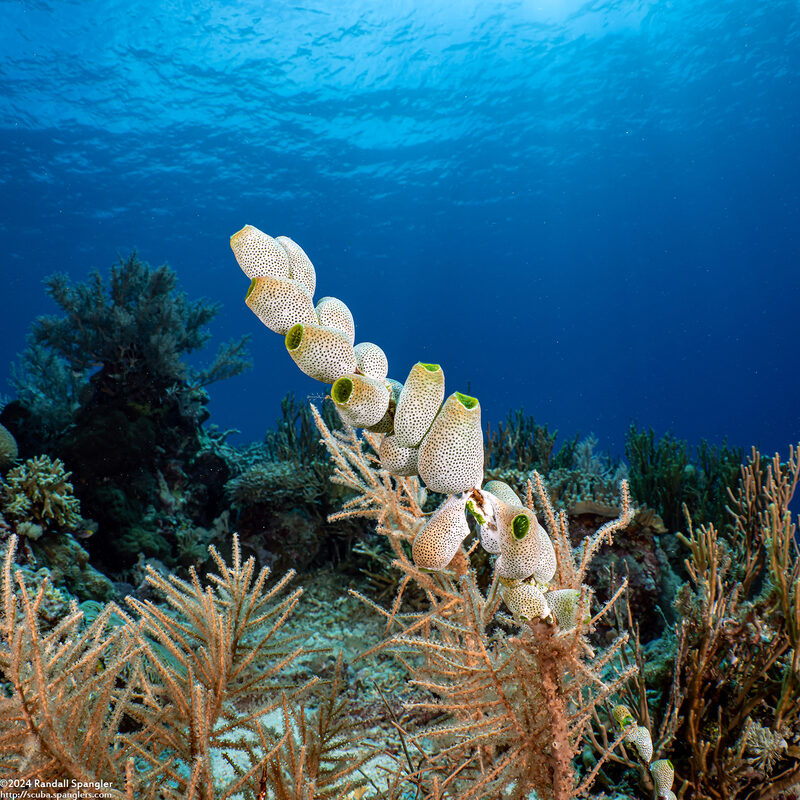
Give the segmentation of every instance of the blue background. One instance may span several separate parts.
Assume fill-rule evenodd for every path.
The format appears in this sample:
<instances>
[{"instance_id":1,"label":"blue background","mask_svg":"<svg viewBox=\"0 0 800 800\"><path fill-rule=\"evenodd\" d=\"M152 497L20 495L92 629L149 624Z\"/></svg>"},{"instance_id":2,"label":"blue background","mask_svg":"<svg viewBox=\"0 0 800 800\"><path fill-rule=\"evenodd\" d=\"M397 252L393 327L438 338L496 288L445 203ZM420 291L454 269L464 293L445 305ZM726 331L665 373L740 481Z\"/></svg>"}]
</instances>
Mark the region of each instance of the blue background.
<instances>
[{"instance_id":1,"label":"blue background","mask_svg":"<svg viewBox=\"0 0 800 800\"><path fill-rule=\"evenodd\" d=\"M800 362L797 351L800 250L800 14L799 2L699 0L655 2L365 2L0 2L0 390L34 316L53 310L40 281L58 269L81 281L95 267L104 270L133 247L150 263L170 262L189 297L211 297L224 305L213 325L215 342L252 331L255 370L212 387L211 421L257 439L277 416L284 391L319 396L325 388L295 370L279 337L263 328L242 302L248 283L229 250L228 237L245 223L298 240L317 266L319 295L332 294L348 302L356 318L357 339L381 343L390 358L390 375L402 380L417 359L442 363L450 390L469 390L481 399L485 421L496 421L518 405L566 435L595 432L602 446L619 452L630 420L685 437L783 450L800 436Z\"/></svg>"}]
</instances>

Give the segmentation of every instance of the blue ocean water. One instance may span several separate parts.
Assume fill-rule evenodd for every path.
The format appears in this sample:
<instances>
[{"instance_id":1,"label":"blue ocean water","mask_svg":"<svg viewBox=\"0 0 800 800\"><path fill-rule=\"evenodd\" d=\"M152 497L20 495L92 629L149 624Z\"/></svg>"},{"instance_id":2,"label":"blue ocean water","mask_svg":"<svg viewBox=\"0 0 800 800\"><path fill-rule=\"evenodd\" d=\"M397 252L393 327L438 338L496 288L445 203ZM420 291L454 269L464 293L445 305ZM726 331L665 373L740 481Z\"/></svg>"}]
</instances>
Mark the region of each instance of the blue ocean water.
<instances>
[{"instance_id":1,"label":"blue ocean water","mask_svg":"<svg viewBox=\"0 0 800 800\"><path fill-rule=\"evenodd\" d=\"M170 262L189 297L211 297L224 305L213 327L216 342L251 331L255 369L211 388L211 422L258 439L277 416L284 392L318 397L325 388L296 371L279 337L264 329L242 302L248 284L228 247L229 236L246 223L299 241L317 266L319 295L332 294L348 303L356 318L357 339L378 342L389 355L390 375L402 380L417 359L442 363L450 390L467 390L480 397L485 421L496 421L518 405L566 435L594 432L603 446L619 452L630 420L695 441L703 438L782 451L800 436L798 317L800 250L800 5L797 0L756 3L735 0L428 2L119 2L0 2L0 390L33 318L52 310L40 280L56 270L82 281L92 268L105 269L134 246L151 264Z\"/></svg>"}]
</instances>

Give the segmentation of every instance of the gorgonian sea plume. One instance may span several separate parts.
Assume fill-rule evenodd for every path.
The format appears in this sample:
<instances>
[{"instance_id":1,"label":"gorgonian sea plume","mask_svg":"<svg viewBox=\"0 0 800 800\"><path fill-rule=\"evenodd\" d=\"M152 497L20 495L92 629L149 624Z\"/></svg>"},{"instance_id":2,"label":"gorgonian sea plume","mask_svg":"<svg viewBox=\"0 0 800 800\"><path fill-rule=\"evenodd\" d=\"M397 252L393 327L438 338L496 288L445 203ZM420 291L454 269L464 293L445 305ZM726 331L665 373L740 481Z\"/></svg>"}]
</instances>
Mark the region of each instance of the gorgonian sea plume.
<instances>
[{"instance_id":1,"label":"gorgonian sea plume","mask_svg":"<svg viewBox=\"0 0 800 800\"><path fill-rule=\"evenodd\" d=\"M596 765L579 781L573 761L600 706L624 685L635 669L615 667L608 679L603 672L628 639L623 633L595 659L585 635L614 606L626 583L592 618L591 591L583 582L587 565L602 544L632 520L627 483L621 482L621 514L584 541L581 553L572 549L564 516L555 513L540 476L533 472L525 503L503 481L484 482L484 449L480 401L458 390L446 395L444 370L437 363L414 363L404 384L389 378L388 360L378 344L357 341L357 326L350 310L339 298L325 297L314 304L315 321L308 321L310 294L294 285L302 280L293 271L292 254L303 251L287 237L271 238L249 225L231 238L234 252L247 276L258 275L258 299L247 303L268 327L285 335L286 350L304 373L328 385L330 397L350 433L332 434L316 414L317 424L334 465L334 480L357 492L332 519L366 515L377 520L377 532L388 537L402 575L391 611L375 608L387 616L387 638L373 649L388 648L403 660L416 683L439 698L423 707L449 712L453 721L419 733L441 740L442 748L429 765L405 775L419 790L429 774L436 776L419 797L470 800L502 794L520 800L534 789L543 800L563 800L584 794L613 750L631 734L643 767L653 759L647 727L627 729L600 751ZM477 546L494 558L493 582L485 594L478 586L469 558ZM412 582L424 590L430 604L429 612L401 614L404 589ZM672 776L663 763L655 762L652 773L642 769L641 776L662 797L670 797ZM419 482L445 497L432 514L423 512ZM518 625L519 634L499 635L493 625ZM272 274L284 261L275 250L284 247L289 271ZM539 500L545 528L534 510L533 492ZM274 322L293 319L297 321L285 331ZM473 519L478 540L468 545ZM499 613L502 603L512 617Z\"/></svg>"}]
</instances>

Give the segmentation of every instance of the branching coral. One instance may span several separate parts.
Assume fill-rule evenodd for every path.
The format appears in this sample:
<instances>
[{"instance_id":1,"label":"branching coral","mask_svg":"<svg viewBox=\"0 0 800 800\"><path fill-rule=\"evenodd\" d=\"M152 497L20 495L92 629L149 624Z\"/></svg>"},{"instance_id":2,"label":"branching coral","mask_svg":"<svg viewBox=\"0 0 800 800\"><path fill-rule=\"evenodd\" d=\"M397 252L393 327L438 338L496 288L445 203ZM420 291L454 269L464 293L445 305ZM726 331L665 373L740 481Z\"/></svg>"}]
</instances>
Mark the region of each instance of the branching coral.
<instances>
[{"instance_id":1,"label":"branching coral","mask_svg":"<svg viewBox=\"0 0 800 800\"><path fill-rule=\"evenodd\" d=\"M269 786L274 800L335 800L362 797L366 780L358 773L373 755L353 756L352 749L359 734L354 720L348 719L345 713L345 702L339 695L342 685L342 659L340 655L337 661L334 675L329 688L315 713L309 714L305 708L290 705L285 698L282 706L283 728L287 733L280 745L266 761L262 772L265 785Z\"/></svg>"},{"instance_id":2,"label":"branching coral","mask_svg":"<svg viewBox=\"0 0 800 800\"><path fill-rule=\"evenodd\" d=\"M211 336L206 328L219 306L202 300L193 302L177 289L177 276L167 265L152 268L133 254L112 267L109 279L94 271L86 283L73 285L63 274L48 278L47 289L61 313L36 319L15 382L19 397L5 412L27 450L57 455L70 464L82 464L74 480L85 513L99 523L100 534L91 543L94 556L105 565L129 567L140 549L152 555L147 542L156 542L160 558L178 557L154 528L141 533L142 521L149 506L160 507L159 498L170 492L186 494L186 485L202 449L201 423L208 417L205 384L237 374L246 367L246 338L221 346L215 362L200 372L189 367L185 357L203 346ZM217 494L205 493L210 507L199 509L192 521L201 524L221 514L222 486ZM225 466L215 459L222 484Z\"/></svg>"},{"instance_id":3,"label":"branching coral","mask_svg":"<svg viewBox=\"0 0 800 800\"><path fill-rule=\"evenodd\" d=\"M509 414L504 422L499 424L494 431L487 425L485 452L487 471L513 469L526 473L536 470L546 475L551 469L567 468L571 467L578 442L578 438L566 442L554 453L554 449L558 431L550 433L547 426L538 425L531 416L525 415L524 410L520 409Z\"/></svg>"},{"instance_id":4,"label":"branching coral","mask_svg":"<svg viewBox=\"0 0 800 800\"><path fill-rule=\"evenodd\" d=\"M394 606L386 612L388 639L382 646L402 656L416 683L440 697L432 706L448 714L449 722L424 734L445 740L435 760L421 772L407 776L426 797L480 798L507 792L520 799L534 789L540 797L561 800L586 792L613 743L584 781L578 782L571 761L597 705L625 684L629 671L604 682L599 673L622 647L624 635L593 663L585 634L595 620L609 612L624 590L624 585L593 618L589 613L590 593L582 581L598 547L632 520L630 500L623 480L620 517L601 527L573 557L564 513L556 515L538 472L532 476L548 531L535 516L530 482L525 505L508 485L494 480L483 486L485 459L479 400L457 391L445 398L444 374L439 364L414 364L404 385L387 378L386 356L374 343L356 343L353 315L340 299L325 297L313 306L314 282L301 279L316 272L306 254L285 236L274 239L249 224L231 238L233 253L251 282L245 302L269 329L285 336L286 349L299 368L311 377L331 385L331 397L343 422L383 437L367 440L374 454L366 456L356 435L331 434L315 415L335 465L334 479L357 493L332 520L364 515L378 520L378 530L388 537L402 575ZM477 521L479 546L497 557L490 591L484 596L469 562L469 517ZM430 610L410 615L400 611L404 590L413 582L426 593ZM427 521L419 505L418 474L429 490L447 497ZM501 635L498 629L521 624L520 635ZM422 788L423 772L433 782ZM659 772L662 787L672 783ZM502 602L514 619L500 612ZM395 797L397 781L389 789Z\"/></svg>"},{"instance_id":5,"label":"branching coral","mask_svg":"<svg viewBox=\"0 0 800 800\"><path fill-rule=\"evenodd\" d=\"M191 370L183 356L201 348L211 336L204 326L216 315L219 306L203 301L190 302L177 288L177 276L166 264L154 269L138 258L135 252L112 268L108 283L95 270L87 283L72 285L64 274L55 274L46 280L47 291L62 311L61 315L41 316L35 322L20 366L14 370L14 384L20 401L41 428L37 435L49 442L58 437L66 424L74 420L82 408L99 405L125 407L142 415L155 414L160 409L175 405L183 416L200 416L206 399L201 387L211 382L236 375L249 365L245 354L246 338L222 345L213 364L202 371Z\"/></svg>"},{"instance_id":6,"label":"branching coral","mask_svg":"<svg viewBox=\"0 0 800 800\"><path fill-rule=\"evenodd\" d=\"M493 431L488 425L485 449L486 476L509 483L516 491L523 491L532 472L536 470L544 476L551 499L557 506L569 510L585 502L597 502L610 506L615 506L620 479L628 478L625 464L596 454L597 439L591 435L579 440L577 436L572 440L562 444L557 453L552 453L558 433L549 434L546 426L535 424L534 420L520 410L511 415Z\"/></svg>"},{"instance_id":7,"label":"branching coral","mask_svg":"<svg viewBox=\"0 0 800 800\"><path fill-rule=\"evenodd\" d=\"M37 342L35 337L28 335L27 345L19 363L11 365L11 381L15 389L18 400L9 404L4 415L29 449L40 450L43 442L52 441L72 422L81 405L81 397L86 391L87 377L84 372L73 370L68 362L46 344Z\"/></svg>"},{"instance_id":8,"label":"branching coral","mask_svg":"<svg viewBox=\"0 0 800 800\"><path fill-rule=\"evenodd\" d=\"M339 737L346 728L334 688L316 716L296 705L316 679L301 685L287 686L283 675L303 649L280 630L299 600L301 590L286 594L291 572L269 587L267 569L256 572L253 560L242 561L236 537L230 564L211 548L218 570L204 584L193 571L189 581L163 578L151 570L147 576L152 588L166 596L171 612L150 601L131 601L135 617L108 603L89 623L76 605L46 633L40 620L48 588L47 580L32 595L20 572L12 569L16 539L12 538L4 559L0 587L0 778L28 781L81 783L86 793L119 800L176 800L188 797L211 800L241 796L253 798L266 763L275 781L295 779L296 798L313 796L318 779L334 797L359 784L352 774L359 762L342 763ZM308 723L319 736L291 728L278 735L267 725L267 715L277 711ZM312 755L311 741L315 742L316 761L299 765L290 753ZM226 765L233 777L221 780L221 765Z\"/></svg>"},{"instance_id":9,"label":"branching coral","mask_svg":"<svg viewBox=\"0 0 800 800\"><path fill-rule=\"evenodd\" d=\"M73 493L73 486L69 480L71 473L66 471L60 459L52 459L46 455L29 459L9 472L5 479L0 481L0 509L8 518L37 525L46 530L73 529L81 522L80 503Z\"/></svg>"},{"instance_id":10,"label":"branching coral","mask_svg":"<svg viewBox=\"0 0 800 800\"><path fill-rule=\"evenodd\" d=\"M668 433L656 442L653 430L639 430L632 424L629 429L626 441L626 453L630 466L631 489L635 500L657 510L670 531L676 531L682 528L684 504L699 523L712 523L719 528L727 522L728 487L736 482L743 457L742 450L724 445L716 447L703 440L694 454L686 441L679 440Z\"/></svg>"},{"instance_id":11,"label":"branching coral","mask_svg":"<svg viewBox=\"0 0 800 800\"><path fill-rule=\"evenodd\" d=\"M73 286L62 273L46 279L47 291L62 310L63 316L40 317L33 328L32 340L60 356L78 373L85 374L88 370L102 366L102 382L109 387L115 384L140 394L145 384L151 392L161 392L174 383L192 379L201 384L239 372L245 365L242 360L243 340L235 346L222 347L215 363L201 373L192 374L181 356L202 347L210 337L204 326L217 314L218 306L203 301L189 302L184 294L176 292L177 276L166 264L154 269L139 259L135 252L112 268L108 286L98 272L93 272L88 283Z\"/></svg>"},{"instance_id":12,"label":"branching coral","mask_svg":"<svg viewBox=\"0 0 800 800\"><path fill-rule=\"evenodd\" d=\"M358 493L335 518L356 515L376 519L378 533L386 538L395 555L394 568L400 570L399 592L388 611L362 598L386 619L386 639L374 649L388 650L403 660L414 682L437 698L413 707L442 715L439 725L407 734L415 746L424 747L424 741L435 741L437 746L418 769L405 772L402 784L422 787L424 797L478 798L495 796L499 791L513 789L511 796L520 798L535 788L540 798L569 798L586 792L607 754L602 755L594 771L578 781L572 762L594 711L623 684L632 671L625 670L606 681L600 675L627 638L623 636L596 658L585 639L588 629L613 607L624 588L590 619L586 616L589 598L581 582L587 567L601 544L628 519L624 517L601 530L579 550L575 562L568 542L565 514L553 511L540 477L535 475L535 487L549 531L557 543L559 585L578 594L571 626L557 627L539 620L520 627L500 611L499 579L486 595L479 590L467 559L476 545L460 549L446 571L432 573L418 569L409 556L409 547L426 521L418 502L420 490L416 477L393 477L380 468L376 453L378 438L366 432L363 442L352 433L330 433L318 417L318 424L335 466L333 479ZM412 586L421 587L428 599L428 610L417 614L402 611L403 595Z\"/></svg>"},{"instance_id":13,"label":"branching coral","mask_svg":"<svg viewBox=\"0 0 800 800\"><path fill-rule=\"evenodd\" d=\"M691 797L703 800L764 800L778 796L800 780L800 550L790 505L800 479L800 449L792 448L785 463L776 456L766 463L754 449L747 464L742 467L737 491L728 493L733 524L721 532L712 524L689 527L687 536L680 535L690 554L686 564L691 582L682 588L676 601L682 617L675 630L673 673L656 732L657 748L668 748Z\"/></svg>"}]
</instances>

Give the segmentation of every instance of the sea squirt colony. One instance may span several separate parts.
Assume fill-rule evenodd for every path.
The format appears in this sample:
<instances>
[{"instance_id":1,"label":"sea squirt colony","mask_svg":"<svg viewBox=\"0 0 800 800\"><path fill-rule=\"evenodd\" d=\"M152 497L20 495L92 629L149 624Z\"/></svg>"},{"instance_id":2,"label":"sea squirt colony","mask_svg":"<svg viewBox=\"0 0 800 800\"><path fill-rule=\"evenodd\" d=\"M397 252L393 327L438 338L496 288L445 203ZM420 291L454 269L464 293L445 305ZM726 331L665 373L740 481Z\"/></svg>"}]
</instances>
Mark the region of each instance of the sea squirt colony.
<instances>
[{"instance_id":1,"label":"sea squirt colony","mask_svg":"<svg viewBox=\"0 0 800 800\"><path fill-rule=\"evenodd\" d=\"M397 476L419 476L430 490L447 496L413 540L412 557L418 568L445 571L469 533L467 513L477 520L480 545L496 557L495 571L504 603L517 620L547 619L566 630L574 627L580 615L589 613L586 598L577 590L552 587L558 564L553 543L531 509L525 506L510 486L502 481L490 481L483 486L484 452L479 400L456 391L445 399L444 372L438 364L415 363L403 385L388 377L388 360L380 346L370 342L355 343L355 325L351 311L340 299L325 296L314 305L315 268L303 249L287 236L272 237L248 224L231 237L231 247L242 270L251 280L245 302L267 328L284 336L287 351L303 373L330 386L330 395L342 419L349 425L382 434L379 456L384 469ZM648 728L638 725L626 706L615 707L615 720L646 764L652 760L652 744ZM674 769L668 759L649 763L659 799L671 800ZM622 525L630 522L631 508L627 485L622 481Z\"/></svg>"}]
</instances>

